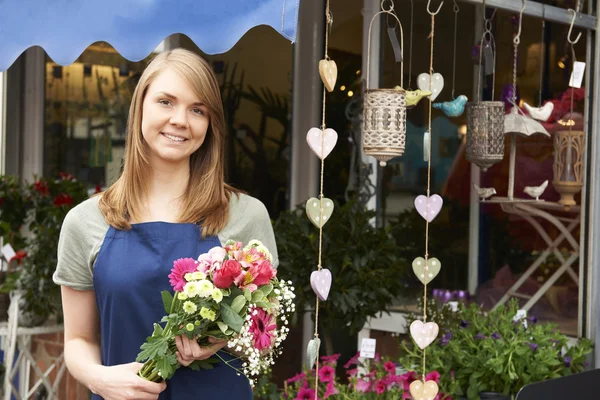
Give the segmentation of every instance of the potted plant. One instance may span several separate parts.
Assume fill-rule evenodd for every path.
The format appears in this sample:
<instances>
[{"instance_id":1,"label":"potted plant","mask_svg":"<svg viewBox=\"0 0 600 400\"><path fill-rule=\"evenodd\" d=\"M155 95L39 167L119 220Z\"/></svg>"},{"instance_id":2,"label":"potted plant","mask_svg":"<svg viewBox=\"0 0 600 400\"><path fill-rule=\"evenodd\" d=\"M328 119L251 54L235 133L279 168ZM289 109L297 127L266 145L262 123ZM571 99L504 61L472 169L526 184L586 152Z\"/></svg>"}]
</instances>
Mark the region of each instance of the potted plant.
<instances>
[{"instance_id":1,"label":"potted plant","mask_svg":"<svg viewBox=\"0 0 600 400\"><path fill-rule=\"evenodd\" d=\"M44 323L50 315L56 313L59 321L62 317L61 308L60 287L53 283L52 278L57 262L56 254L60 229L67 212L76 205L88 198L87 191L84 183L75 180L72 175L61 173L60 178L54 180L42 178L31 184L24 185L22 189L22 196L28 206L25 219L28 232L24 240L26 255L17 269L12 271L11 278L2 286L2 291L7 292L15 290L20 291L22 295L20 305L19 326L35 326ZM6 207L3 203L2 207L3 213L11 213L14 209ZM17 229L16 225L10 229Z\"/></svg>"},{"instance_id":2,"label":"potted plant","mask_svg":"<svg viewBox=\"0 0 600 400\"><path fill-rule=\"evenodd\" d=\"M319 303L319 322L322 329L322 337L327 354L334 354L332 334L341 328L347 333L354 334L361 330L369 318L386 309L403 290L402 282L409 265L407 260L403 258L388 228L379 228L372 225L371 221L375 216L375 211L366 210L353 200L341 206L336 203L332 216L323 229L322 246L322 267L330 270L333 278L331 289L327 301ZM296 305L299 314L306 311L315 309L315 295L311 287L309 279L311 272L316 270L318 264L319 230L312 225L306 215L305 208L301 206L292 211L282 213L274 225L275 235L279 253L287 256L280 260L279 271L296 283Z\"/></svg>"},{"instance_id":3,"label":"potted plant","mask_svg":"<svg viewBox=\"0 0 600 400\"><path fill-rule=\"evenodd\" d=\"M519 308L518 300L514 300L492 311L486 311L476 304L459 304L457 312L451 312L447 304L440 309L435 300L429 302L428 321L435 321L440 327L440 335L427 349L427 364L429 368L440 372L440 390L455 398L501 400L513 398L524 385L583 371L586 363L586 357L592 350L592 343L586 339L580 339L576 345L569 346L567 337L559 332L552 323L538 323L535 317L516 319ZM400 360L401 365L418 371L422 361L422 351L412 343L404 341L402 347L404 353Z\"/></svg>"}]
</instances>

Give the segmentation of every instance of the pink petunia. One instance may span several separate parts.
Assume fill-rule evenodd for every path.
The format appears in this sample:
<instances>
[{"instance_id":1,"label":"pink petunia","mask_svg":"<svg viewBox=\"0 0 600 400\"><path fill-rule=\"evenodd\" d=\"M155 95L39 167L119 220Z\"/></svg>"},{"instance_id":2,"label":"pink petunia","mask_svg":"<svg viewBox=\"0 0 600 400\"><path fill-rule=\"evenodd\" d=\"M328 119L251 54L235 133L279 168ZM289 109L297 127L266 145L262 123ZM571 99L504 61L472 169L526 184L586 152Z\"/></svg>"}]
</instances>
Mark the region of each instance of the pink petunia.
<instances>
[{"instance_id":1,"label":"pink petunia","mask_svg":"<svg viewBox=\"0 0 600 400\"><path fill-rule=\"evenodd\" d=\"M293 383L295 382L306 378L306 374L303 372L304 373L299 373L297 374L293 377L286 380L286 381L288 384Z\"/></svg>"},{"instance_id":2,"label":"pink petunia","mask_svg":"<svg viewBox=\"0 0 600 400\"><path fill-rule=\"evenodd\" d=\"M430 381L431 380L437 382L435 383L439 383L440 377L440 376L439 372L435 371L432 371L426 375L426 381Z\"/></svg>"},{"instance_id":3,"label":"pink petunia","mask_svg":"<svg viewBox=\"0 0 600 400\"><path fill-rule=\"evenodd\" d=\"M375 384L375 390L378 395L382 395L385 392L387 388L387 384L383 381L382 380L378 380Z\"/></svg>"},{"instance_id":4,"label":"pink petunia","mask_svg":"<svg viewBox=\"0 0 600 400\"><path fill-rule=\"evenodd\" d=\"M325 365L319 369L319 379L323 382L327 383L333 381L335 376L335 371L331 366Z\"/></svg>"},{"instance_id":5,"label":"pink petunia","mask_svg":"<svg viewBox=\"0 0 600 400\"><path fill-rule=\"evenodd\" d=\"M391 361L386 361L388 362L384 363L384 368L391 376L391 374L395 374L396 370L396 368L395 364Z\"/></svg>"},{"instance_id":6,"label":"pink petunia","mask_svg":"<svg viewBox=\"0 0 600 400\"><path fill-rule=\"evenodd\" d=\"M358 372L358 368L352 368L354 369L350 369L346 371L346 375L347 373L350 377L354 377L356 376Z\"/></svg>"},{"instance_id":7,"label":"pink petunia","mask_svg":"<svg viewBox=\"0 0 600 400\"><path fill-rule=\"evenodd\" d=\"M182 258L175 261L172 269L170 274L168 275L169 281L171 285L175 291L182 291L186 283L185 276L188 273L196 272L198 264L197 261L191 258Z\"/></svg>"},{"instance_id":8,"label":"pink petunia","mask_svg":"<svg viewBox=\"0 0 600 400\"><path fill-rule=\"evenodd\" d=\"M322 363L329 364L336 364L340 356L339 352L338 354L336 354L328 356L322 356L321 359Z\"/></svg>"},{"instance_id":9,"label":"pink petunia","mask_svg":"<svg viewBox=\"0 0 600 400\"><path fill-rule=\"evenodd\" d=\"M257 308L255 312L252 313L251 318L251 324L249 330L249 332L253 335L254 347L260 351L271 347L271 341L275 336L272 331L278 327L276 325L273 321L273 317L266 312L262 308Z\"/></svg>"},{"instance_id":10,"label":"pink petunia","mask_svg":"<svg viewBox=\"0 0 600 400\"><path fill-rule=\"evenodd\" d=\"M335 386L335 383L332 381L327 384L326 389L324 396L324 400L325 399L332 395L338 394L339 392Z\"/></svg>"},{"instance_id":11,"label":"pink petunia","mask_svg":"<svg viewBox=\"0 0 600 400\"><path fill-rule=\"evenodd\" d=\"M310 388L301 388L298 392L297 396L296 396L295 400L315 400L315 393L314 389Z\"/></svg>"},{"instance_id":12,"label":"pink petunia","mask_svg":"<svg viewBox=\"0 0 600 400\"><path fill-rule=\"evenodd\" d=\"M357 352L356 355L351 358L344 366L345 369L348 369L351 365L358 364L358 360L360 356L360 352Z\"/></svg>"},{"instance_id":13,"label":"pink petunia","mask_svg":"<svg viewBox=\"0 0 600 400\"><path fill-rule=\"evenodd\" d=\"M356 391L359 392L363 392L365 393L370 391L371 387L371 383L362 379L358 379L357 383L356 384Z\"/></svg>"}]
</instances>

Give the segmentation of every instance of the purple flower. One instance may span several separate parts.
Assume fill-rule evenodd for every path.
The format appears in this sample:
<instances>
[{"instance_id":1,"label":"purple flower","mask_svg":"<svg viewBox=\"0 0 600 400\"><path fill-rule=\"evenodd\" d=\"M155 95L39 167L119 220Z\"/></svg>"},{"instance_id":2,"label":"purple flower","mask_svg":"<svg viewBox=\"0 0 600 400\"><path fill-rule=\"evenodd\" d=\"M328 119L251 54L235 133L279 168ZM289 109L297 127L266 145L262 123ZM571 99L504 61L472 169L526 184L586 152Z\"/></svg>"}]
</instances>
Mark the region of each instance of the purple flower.
<instances>
[{"instance_id":1,"label":"purple flower","mask_svg":"<svg viewBox=\"0 0 600 400\"><path fill-rule=\"evenodd\" d=\"M538 320L536 316L531 316L527 319L532 323L530 324L536 324Z\"/></svg>"},{"instance_id":2,"label":"purple flower","mask_svg":"<svg viewBox=\"0 0 600 400\"><path fill-rule=\"evenodd\" d=\"M571 365L572 358L571 356L567 356L563 359L565 367L570 367Z\"/></svg>"},{"instance_id":3,"label":"purple flower","mask_svg":"<svg viewBox=\"0 0 600 400\"><path fill-rule=\"evenodd\" d=\"M480 340L486 339L486 336L484 335L480 332L475 336L475 339Z\"/></svg>"},{"instance_id":4,"label":"purple flower","mask_svg":"<svg viewBox=\"0 0 600 400\"><path fill-rule=\"evenodd\" d=\"M501 338L498 332L494 332L491 336L492 339L499 339Z\"/></svg>"},{"instance_id":5,"label":"purple flower","mask_svg":"<svg viewBox=\"0 0 600 400\"><path fill-rule=\"evenodd\" d=\"M535 343L528 343L528 346L534 351L536 351L538 347L539 346Z\"/></svg>"},{"instance_id":6,"label":"purple flower","mask_svg":"<svg viewBox=\"0 0 600 400\"><path fill-rule=\"evenodd\" d=\"M467 321L463 320L462 320L460 324L460 327L463 328L467 328L469 324L468 323Z\"/></svg>"},{"instance_id":7,"label":"purple flower","mask_svg":"<svg viewBox=\"0 0 600 400\"><path fill-rule=\"evenodd\" d=\"M453 337L452 332L448 331L449 332L446 332L442 338L441 342L441 346L446 346L448 343Z\"/></svg>"}]
</instances>

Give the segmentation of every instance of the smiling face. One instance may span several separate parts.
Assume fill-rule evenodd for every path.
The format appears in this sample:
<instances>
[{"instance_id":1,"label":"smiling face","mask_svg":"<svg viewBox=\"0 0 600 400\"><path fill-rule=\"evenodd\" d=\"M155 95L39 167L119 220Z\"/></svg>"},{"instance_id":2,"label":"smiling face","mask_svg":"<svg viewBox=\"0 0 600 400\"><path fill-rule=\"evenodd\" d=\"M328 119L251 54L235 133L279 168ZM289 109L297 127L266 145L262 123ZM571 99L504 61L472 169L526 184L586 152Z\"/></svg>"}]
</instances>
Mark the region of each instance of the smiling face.
<instances>
[{"instance_id":1,"label":"smiling face","mask_svg":"<svg viewBox=\"0 0 600 400\"><path fill-rule=\"evenodd\" d=\"M172 68L168 67L157 73L147 89L142 106L142 115L141 128L143 137L149 151L150 163L155 166L161 163L178 164L183 162L188 163L191 155L200 148L204 141L210 124L210 119L207 108L187 81Z\"/></svg>"}]
</instances>

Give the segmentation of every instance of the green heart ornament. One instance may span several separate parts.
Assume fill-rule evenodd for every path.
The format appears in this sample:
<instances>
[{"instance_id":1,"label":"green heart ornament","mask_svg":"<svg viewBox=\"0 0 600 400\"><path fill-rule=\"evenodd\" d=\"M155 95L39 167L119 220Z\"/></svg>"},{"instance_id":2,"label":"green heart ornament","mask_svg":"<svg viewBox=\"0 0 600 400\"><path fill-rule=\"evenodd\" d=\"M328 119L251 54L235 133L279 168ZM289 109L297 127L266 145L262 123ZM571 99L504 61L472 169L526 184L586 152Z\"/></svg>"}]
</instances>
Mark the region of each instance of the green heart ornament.
<instances>
[{"instance_id":1,"label":"green heart ornament","mask_svg":"<svg viewBox=\"0 0 600 400\"><path fill-rule=\"evenodd\" d=\"M418 279L425 285L432 281L438 274L441 268L441 262L436 258L429 258L426 263L423 257L418 257L414 259L412 264L413 270Z\"/></svg>"},{"instance_id":2,"label":"green heart ornament","mask_svg":"<svg viewBox=\"0 0 600 400\"><path fill-rule=\"evenodd\" d=\"M306 204L306 209L307 215L311 222L318 228L320 228L327 223L331 216L333 212L334 205L332 200L324 197L321 201L317 198L310 198ZM320 205L322 201L323 205L322 220L321 222L320 209Z\"/></svg>"}]
</instances>

